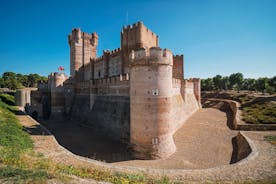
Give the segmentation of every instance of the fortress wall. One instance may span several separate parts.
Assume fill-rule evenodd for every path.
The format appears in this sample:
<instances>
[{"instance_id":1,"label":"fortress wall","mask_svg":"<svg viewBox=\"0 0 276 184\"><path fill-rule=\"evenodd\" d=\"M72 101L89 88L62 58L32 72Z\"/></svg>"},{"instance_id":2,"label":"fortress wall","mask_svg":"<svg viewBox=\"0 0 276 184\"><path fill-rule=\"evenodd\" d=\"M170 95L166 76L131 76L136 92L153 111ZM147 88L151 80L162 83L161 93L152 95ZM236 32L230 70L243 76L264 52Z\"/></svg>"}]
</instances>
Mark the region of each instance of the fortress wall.
<instances>
[{"instance_id":1,"label":"fortress wall","mask_svg":"<svg viewBox=\"0 0 276 184\"><path fill-rule=\"evenodd\" d=\"M108 76L110 77L115 76L122 74L122 62L121 55L120 53L122 52L118 51L120 52L114 53L111 52L109 63L109 72Z\"/></svg>"},{"instance_id":2,"label":"fortress wall","mask_svg":"<svg viewBox=\"0 0 276 184\"><path fill-rule=\"evenodd\" d=\"M182 80L173 78L172 100L171 101L172 105L171 106L173 107L172 110L173 117L172 122L172 128L171 128L173 132L183 125L184 122L196 111L200 108L200 104L198 102L194 93L194 83L186 80Z\"/></svg>"},{"instance_id":3,"label":"fortress wall","mask_svg":"<svg viewBox=\"0 0 276 184\"><path fill-rule=\"evenodd\" d=\"M84 65L84 80L87 81L85 80L90 80L92 78L91 63L86 63L88 64Z\"/></svg>"},{"instance_id":4,"label":"fortress wall","mask_svg":"<svg viewBox=\"0 0 276 184\"><path fill-rule=\"evenodd\" d=\"M173 56L173 76L174 78L183 79L184 77L184 71L183 67L184 57L183 55L177 55Z\"/></svg>"},{"instance_id":5,"label":"fortress wall","mask_svg":"<svg viewBox=\"0 0 276 184\"><path fill-rule=\"evenodd\" d=\"M93 80L82 82L76 83L75 94L75 98L72 105L70 112L71 117L76 120L76 122L83 124L87 126L91 126L104 133L104 134L113 138L129 142L130 109L129 100L129 80L126 80L128 76L117 76L112 78Z\"/></svg>"},{"instance_id":6,"label":"fortress wall","mask_svg":"<svg viewBox=\"0 0 276 184\"><path fill-rule=\"evenodd\" d=\"M106 74L106 66L107 68L106 63L107 63L103 56L102 56L98 58L97 58L94 63L94 79L104 78Z\"/></svg>"}]
</instances>

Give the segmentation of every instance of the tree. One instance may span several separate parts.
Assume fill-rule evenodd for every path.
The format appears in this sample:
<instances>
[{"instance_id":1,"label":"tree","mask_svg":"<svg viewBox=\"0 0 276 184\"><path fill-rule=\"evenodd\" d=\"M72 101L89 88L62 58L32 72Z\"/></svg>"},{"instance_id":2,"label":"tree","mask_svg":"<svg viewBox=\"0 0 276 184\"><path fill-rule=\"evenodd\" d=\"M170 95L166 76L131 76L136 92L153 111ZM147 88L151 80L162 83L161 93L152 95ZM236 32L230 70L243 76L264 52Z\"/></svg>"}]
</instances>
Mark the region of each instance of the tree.
<instances>
[{"instance_id":1,"label":"tree","mask_svg":"<svg viewBox=\"0 0 276 184\"><path fill-rule=\"evenodd\" d=\"M28 82L28 87L36 87L37 86L37 82L41 80L40 79L41 77L37 74L29 74L27 78Z\"/></svg>"},{"instance_id":2,"label":"tree","mask_svg":"<svg viewBox=\"0 0 276 184\"><path fill-rule=\"evenodd\" d=\"M208 79L202 79L201 82L201 89L204 91L209 91L214 90L214 84L212 79L210 78L206 78Z\"/></svg>"},{"instance_id":3,"label":"tree","mask_svg":"<svg viewBox=\"0 0 276 184\"><path fill-rule=\"evenodd\" d=\"M248 79L244 79L242 85L241 89L246 90L254 91L255 89L255 82L256 84L255 79L247 78Z\"/></svg>"},{"instance_id":4,"label":"tree","mask_svg":"<svg viewBox=\"0 0 276 184\"><path fill-rule=\"evenodd\" d=\"M258 78L256 82L256 89L259 91L263 93L265 92L265 88L266 90L268 86L268 78Z\"/></svg>"},{"instance_id":5,"label":"tree","mask_svg":"<svg viewBox=\"0 0 276 184\"><path fill-rule=\"evenodd\" d=\"M3 88L4 86L4 80L1 76L0 78L0 88Z\"/></svg>"},{"instance_id":6,"label":"tree","mask_svg":"<svg viewBox=\"0 0 276 184\"><path fill-rule=\"evenodd\" d=\"M213 79L213 83L216 90L217 89L221 90L222 88L222 76L220 75L215 75L217 76L213 77L212 81Z\"/></svg>"},{"instance_id":7,"label":"tree","mask_svg":"<svg viewBox=\"0 0 276 184\"><path fill-rule=\"evenodd\" d=\"M20 83L18 82L16 78L16 74L13 72L5 72L2 77L4 80L4 87L6 87L10 89L16 89L20 87Z\"/></svg>"},{"instance_id":8,"label":"tree","mask_svg":"<svg viewBox=\"0 0 276 184\"><path fill-rule=\"evenodd\" d=\"M276 76L275 76L271 78L270 78L268 82L271 87L272 87L274 92L276 92Z\"/></svg>"},{"instance_id":9,"label":"tree","mask_svg":"<svg viewBox=\"0 0 276 184\"><path fill-rule=\"evenodd\" d=\"M238 92L239 92L243 81L243 74L241 73L235 73L231 74L229 78L230 82L230 85L233 87L237 87Z\"/></svg>"},{"instance_id":10,"label":"tree","mask_svg":"<svg viewBox=\"0 0 276 184\"><path fill-rule=\"evenodd\" d=\"M230 84L229 77L225 76L227 77L223 77L221 80L222 89L227 90L228 90L230 86L229 87Z\"/></svg>"}]
</instances>

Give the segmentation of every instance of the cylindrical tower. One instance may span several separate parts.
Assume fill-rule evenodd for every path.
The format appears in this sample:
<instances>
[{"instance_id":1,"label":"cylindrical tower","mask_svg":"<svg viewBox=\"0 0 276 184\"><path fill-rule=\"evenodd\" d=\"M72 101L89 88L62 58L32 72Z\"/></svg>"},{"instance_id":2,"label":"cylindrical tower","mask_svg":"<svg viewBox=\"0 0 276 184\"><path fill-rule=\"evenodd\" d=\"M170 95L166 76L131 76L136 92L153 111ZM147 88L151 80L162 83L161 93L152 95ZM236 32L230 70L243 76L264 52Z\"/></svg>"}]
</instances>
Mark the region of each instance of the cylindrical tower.
<instances>
[{"instance_id":1,"label":"cylindrical tower","mask_svg":"<svg viewBox=\"0 0 276 184\"><path fill-rule=\"evenodd\" d=\"M48 86L50 91L51 105L51 118L58 118L63 116L64 110L64 103L65 105L64 98L64 91L63 84L64 82L67 78L64 73L60 73L54 72L56 73L51 73L48 78Z\"/></svg>"},{"instance_id":2,"label":"cylindrical tower","mask_svg":"<svg viewBox=\"0 0 276 184\"><path fill-rule=\"evenodd\" d=\"M172 52L166 49L163 50L157 47L153 47L148 50L143 48L132 52L130 55L130 109L131 113L130 132L130 141L133 146L135 157L142 159L154 159L167 157L175 152L176 148L173 139L173 133L171 124L173 120L171 102L172 98L172 73L173 57Z\"/></svg>"},{"instance_id":3,"label":"cylindrical tower","mask_svg":"<svg viewBox=\"0 0 276 184\"><path fill-rule=\"evenodd\" d=\"M24 89L17 89L15 95L15 104L16 106L25 107L26 103L26 90Z\"/></svg>"}]
</instances>

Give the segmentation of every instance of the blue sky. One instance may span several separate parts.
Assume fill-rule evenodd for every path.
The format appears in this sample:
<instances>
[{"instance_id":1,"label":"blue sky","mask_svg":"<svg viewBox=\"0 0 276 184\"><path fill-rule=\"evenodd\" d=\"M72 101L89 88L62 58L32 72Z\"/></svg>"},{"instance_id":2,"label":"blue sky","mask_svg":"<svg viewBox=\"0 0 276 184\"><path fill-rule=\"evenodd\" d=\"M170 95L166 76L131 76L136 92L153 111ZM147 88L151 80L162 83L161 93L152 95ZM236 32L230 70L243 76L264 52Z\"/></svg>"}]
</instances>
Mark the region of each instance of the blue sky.
<instances>
[{"instance_id":1,"label":"blue sky","mask_svg":"<svg viewBox=\"0 0 276 184\"><path fill-rule=\"evenodd\" d=\"M78 27L87 32L98 32L99 38L98 56L102 54L102 49L114 49L120 46L120 32L123 25L131 24L140 20L160 37L160 47L170 49L176 54L184 54L185 59L184 70L185 78L194 77L206 78L219 74L224 76L236 72L242 72L245 77L251 77L255 78L263 76L271 77L276 75L276 0L192 0L166 1L162 0L138 1L132 0L128 1L56 0L38 0L34 1L26 0L0 0L0 74L6 71L12 71L26 74L31 73L37 73L44 75L56 70L60 65L65 67L65 72L69 75L69 49L67 37L73 27Z\"/></svg>"}]
</instances>

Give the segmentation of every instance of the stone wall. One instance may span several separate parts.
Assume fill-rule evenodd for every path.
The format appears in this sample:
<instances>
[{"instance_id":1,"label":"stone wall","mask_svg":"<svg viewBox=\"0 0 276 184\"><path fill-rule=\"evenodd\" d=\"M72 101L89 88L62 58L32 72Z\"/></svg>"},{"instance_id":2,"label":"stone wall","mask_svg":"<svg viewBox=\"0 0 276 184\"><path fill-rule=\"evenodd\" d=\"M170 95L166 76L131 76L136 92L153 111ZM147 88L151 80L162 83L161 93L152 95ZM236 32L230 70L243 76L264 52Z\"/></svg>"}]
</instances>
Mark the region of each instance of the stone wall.
<instances>
[{"instance_id":1,"label":"stone wall","mask_svg":"<svg viewBox=\"0 0 276 184\"><path fill-rule=\"evenodd\" d=\"M177 56L173 56L173 77L176 78L180 79L184 79L184 67L183 69L184 56L182 55L175 55Z\"/></svg>"},{"instance_id":2,"label":"stone wall","mask_svg":"<svg viewBox=\"0 0 276 184\"><path fill-rule=\"evenodd\" d=\"M108 69L109 67L108 73L109 71L108 76L110 77L114 76L118 76L118 75L122 74L122 64L121 51L118 47L118 49L114 49L116 50L110 52L110 55Z\"/></svg>"},{"instance_id":3,"label":"stone wall","mask_svg":"<svg viewBox=\"0 0 276 184\"><path fill-rule=\"evenodd\" d=\"M118 96L106 95L84 94L77 94L76 96L70 113L72 118L78 123L84 126L91 126L93 127L107 136L120 140L124 142L129 142L129 133L130 117L129 96Z\"/></svg>"},{"instance_id":4,"label":"stone wall","mask_svg":"<svg viewBox=\"0 0 276 184\"><path fill-rule=\"evenodd\" d=\"M69 115L79 123L86 126L92 126L106 135L111 137L128 143L129 141L130 110L129 87L129 79L127 75L116 76L105 79L92 80L83 82L76 83L74 91L74 99L70 98L70 94L66 95L67 97L65 104L67 102L66 108ZM67 88L69 89L69 85Z\"/></svg>"}]
</instances>

